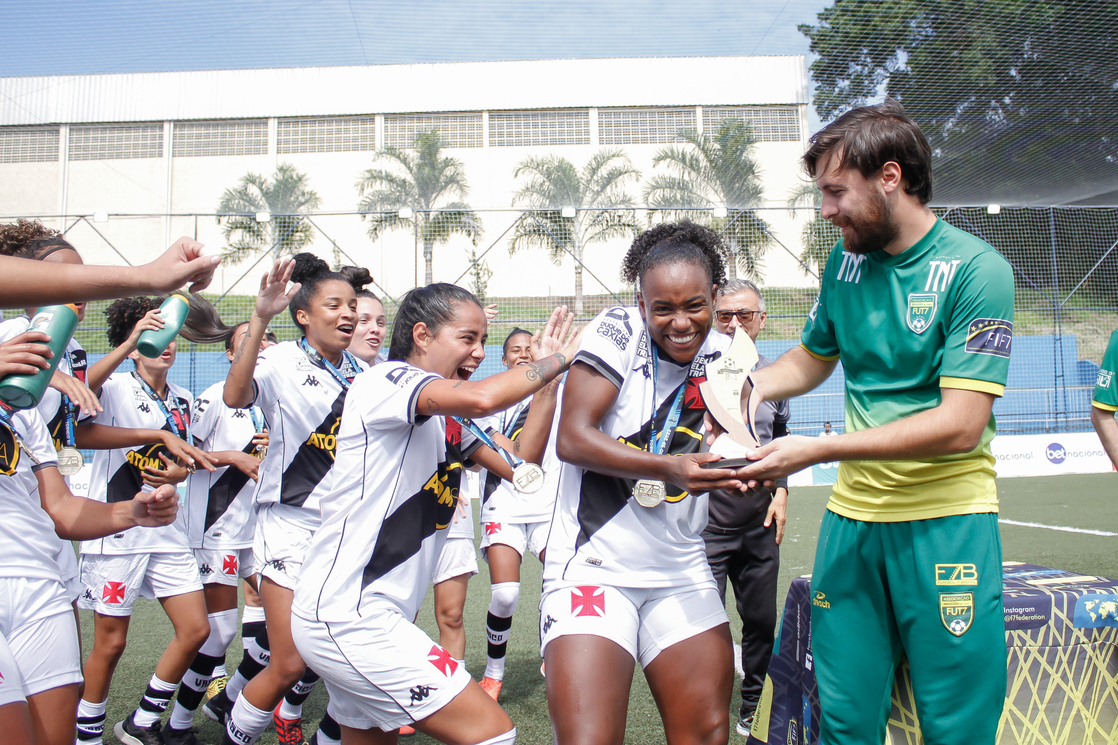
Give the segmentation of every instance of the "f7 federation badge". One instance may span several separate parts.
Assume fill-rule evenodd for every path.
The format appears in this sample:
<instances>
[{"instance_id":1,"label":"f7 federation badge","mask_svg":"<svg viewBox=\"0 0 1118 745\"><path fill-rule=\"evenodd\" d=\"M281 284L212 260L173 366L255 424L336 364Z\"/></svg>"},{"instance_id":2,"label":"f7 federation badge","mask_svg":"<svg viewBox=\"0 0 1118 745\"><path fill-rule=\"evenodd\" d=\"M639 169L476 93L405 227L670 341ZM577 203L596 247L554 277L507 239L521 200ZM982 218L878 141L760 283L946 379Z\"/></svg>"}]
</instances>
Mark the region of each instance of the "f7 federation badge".
<instances>
[{"instance_id":1,"label":"f7 federation badge","mask_svg":"<svg viewBox=\"0 0 1118 745\"><path fill-rule=\"evenodd\" d=\"M972 626L974 611L973 593L940 593L939 598L939 607L941 620L948 631L956 637L962 636Z\"/></svg>"},{"instance_id":2,"label":"f7 federation badge","mask_svg":"<svg viewBox=\"0 0 1118 745\"><path fill-rule=\"evenodd\" d=\"M909 293L906 320L908 327L917 334L921 334L929 328L936 313L938 305L938 295L934 293Z\"/></svg>"}]
</instances>

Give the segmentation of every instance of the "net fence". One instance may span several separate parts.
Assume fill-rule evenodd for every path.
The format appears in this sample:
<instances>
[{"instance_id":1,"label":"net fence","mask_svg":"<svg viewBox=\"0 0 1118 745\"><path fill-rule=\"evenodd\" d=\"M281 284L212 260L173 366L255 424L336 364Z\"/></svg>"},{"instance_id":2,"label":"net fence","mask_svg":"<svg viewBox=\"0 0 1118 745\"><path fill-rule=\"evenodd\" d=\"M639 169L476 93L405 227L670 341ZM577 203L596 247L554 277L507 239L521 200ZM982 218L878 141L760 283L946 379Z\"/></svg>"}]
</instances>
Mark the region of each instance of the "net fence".
<instances>
[{"instance_id":1,"label":"net fence","mask_svg":"<svg viewBox=\"0 0 1118 745\"><path fill-rule=\"evenodd\" d=\"M575 310L582 324L613 304L635 304L635 289L619 280L620 260L637 230L683 214L719 230L740 253L734 271L758 282L764 293L768 321L757 343L761 353L773 359L796 344L818 290L818 273L834 238L833 229L812 207L794 209L757 209L722 215L716 210L613 210L605 217L629 227L609 239L578 246L575 220L528 211L481 211L475 216L488 230L476 246L464 237L432 248L433 279L464 285L500 312L491 326L480 378L501 370L501 343L513 328L541 329L553 307L564 304ZM994 405L1000 433L1055 433L1090 429L1090 399L1101 358L1111 333L1118 325L1118 209L1093 207L939 208L935 211L944 220L991 243L1013 266L1016 285L1015 339L1006 394ZM315 252L334 265L368 266L375 279L370 288L384 300L390 331L398 302L409 288L423 283L425 267L423 236L415 225L368 239L368 223L360 214L302 214L284 229L309 228L298 248ZM220 244L216 215L115 217L101 224L85 218L72 219L67 235L87 255L96 248L113 253L119 262L139 264L155 253L139 239L172 223L176 235L198 225L199 237ZM248 319L254 306L254 289L274 253L264 250L220 269L218 291L206 294L229 325ZM827 420L841 431L844 406L842 366L821 388L793 402L792 431L815 435ZM172 379L195 393L223 379L229 366L222 347L181 341ZM93 303L75 336L95 359L108 350L103 310L108 303ZM509 252L512 237L527 224L544 227L554 244ZM287 313L274 318L271 327L281 340L298 339L298 330Z\"/></svg>"}]
</instances>

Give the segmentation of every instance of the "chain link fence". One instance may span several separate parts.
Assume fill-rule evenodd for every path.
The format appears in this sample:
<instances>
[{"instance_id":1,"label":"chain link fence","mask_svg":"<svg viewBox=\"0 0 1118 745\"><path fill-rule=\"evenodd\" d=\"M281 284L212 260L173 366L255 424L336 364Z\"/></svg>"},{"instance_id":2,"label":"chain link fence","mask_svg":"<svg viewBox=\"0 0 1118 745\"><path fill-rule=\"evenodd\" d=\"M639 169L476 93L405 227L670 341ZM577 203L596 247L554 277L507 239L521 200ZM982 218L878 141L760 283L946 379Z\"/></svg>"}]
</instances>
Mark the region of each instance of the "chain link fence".
<instances>
[{"instance_id":1,"label":"chain link fence","mask_svg":"<svg viewBox=\"0 0 1118 745\"><path fill-rule=\"evenodd\" d=\"M635 289L619 281L619 266L633 234L658 221L686 216L720 230L739 254L734 271L758 282L766 294L767 324L757 344L761 353L773 359L795 344L818 290L818 274L835 237L815 208L738 211L700 209L684 211L617 210L610 218L629 226L628 235L588 242L577 221L587 216L513 210L476 212L486 231L476 245L461 235L429 246L434 279L463 285L500 311L490 329L487 356L478 377L500 371L501 343L512 328L540 329L552 309L561 303L577 309L580 323L614 304L635 304ZM1016 282L1015 340L1006 395L994 405L1000 433L1054 433L1090 429L1090 399L1100 362L1110 334L1118 325L1118 208L1035 208L952 207L935 209L942 219L991 243L1013 265ZM289 232L298 223L312 228L308 248L334 265L368 266L376 282L369 288L383 298L391 327L398 301L425 276L425 251L420 231L397 230L369 241L361 215L353 213L318 213L283 222ZM215 215L111 216L111 220L72 217L60 225L90 263L141 263L151 259L168 236L193 235L210 246L224 245ZM283 236L276 233L254 258L222 267L209 297L227 324L247 320L252 311L257 283L276 248L283 249ZM816 435L827 420L841 432L844 406L842 367L822 387L793 403L792 431ZM224 378L228 367L223 348L181 341L172 379L195 393ZM103 311L108 303L93 303L76 335L94 360L107 351ZM548 247L510 252L511 238L528 223L547 226ZM281 314L270 325L281 340L297 339L297 330L288 314Z\"/></svg>"}]
</instances>

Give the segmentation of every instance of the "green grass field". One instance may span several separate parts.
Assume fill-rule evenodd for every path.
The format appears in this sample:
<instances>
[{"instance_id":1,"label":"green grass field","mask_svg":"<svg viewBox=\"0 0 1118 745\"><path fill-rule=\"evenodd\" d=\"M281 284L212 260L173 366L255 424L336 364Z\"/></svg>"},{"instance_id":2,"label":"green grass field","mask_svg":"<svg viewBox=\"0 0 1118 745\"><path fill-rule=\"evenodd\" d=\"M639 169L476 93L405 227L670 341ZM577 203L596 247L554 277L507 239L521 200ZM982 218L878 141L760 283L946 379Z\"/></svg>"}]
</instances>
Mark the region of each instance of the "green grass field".
<instances>
[{"instance_id":1,"label":"green grass field","mask_svg":"<svg viewBox=\"0 0 1118 745\"><path fill-rule=\"evenodd\" d=\"M1002 518L1023 522L1118 533L1118 512L1114 505L1118 481L1113 473L1084 476L1006 479L999 482ZM500 700L518 727L518 742L529 744L552 742L543 679L539 673L537 604L540 584L540 564L531 556L524 564L521 596L509 646L507 674ZM1118 537L1072 533L1039 528L1002 525L1004 558L1108 577L1118 577ZM134 614L128 649L117 670L109 698L106 743L115 742L110 727L135 707L157 660L171 634L171 626L157 603L140 599ZM781 607L791 579L811 571L819 525L829 493L828 487L792 489L789 518L782 554L778 603ZM468 669L479 679L485 664L484 619L489 600L488 575L483 562L480 574L472 579L466 610ZM638 672L634 678L628 715L627 742L642 745L664 742L659 717L642 675ZM310 737L327 703L324 688L320 683L304 708L305 734ZM200 741L216 745L222 739L219 727L199 713L194 723ZM437 639L430 594L418 620L421 626ZM83 614L85 650L92 644L91 614ZM238 639L227 656L231 671L239 663L241 652ZM433 741L420 734L400 741L416 745ZM270 730L259 742L274 745L276 738ZM731 609L731 627L740 625ZM731 733L731 742L745 740Z\"/></svg>"}]
</instances>

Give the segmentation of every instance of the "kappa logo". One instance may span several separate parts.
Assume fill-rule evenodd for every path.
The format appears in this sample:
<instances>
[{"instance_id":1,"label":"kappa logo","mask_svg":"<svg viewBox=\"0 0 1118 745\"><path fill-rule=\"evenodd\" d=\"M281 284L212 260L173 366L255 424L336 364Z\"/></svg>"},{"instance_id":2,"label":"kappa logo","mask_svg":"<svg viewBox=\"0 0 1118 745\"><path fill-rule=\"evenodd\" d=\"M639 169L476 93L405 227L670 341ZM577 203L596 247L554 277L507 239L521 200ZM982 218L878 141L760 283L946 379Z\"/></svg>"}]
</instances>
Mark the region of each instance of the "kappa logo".
<instances>
[{"instance_id":1,"label":"kappa logo","mask_svg":"<svg viewBox=\"0 0 1118 745\"><path fill-rule=\"evenodd\" d=\"M1102 388L1110 388L1113 377L1113 371L1106 370L1100 368L1096 380L1096 386Z\"/></svg>"},{"instance_id":2,"label":"kappa logo","mask_svg":"<svg viewBox=\"0 0 1118 745\"><path fill-rule=\"evenodd\" d=\"M449 677L455 673L459 663L455 661L447 650L438 645L433 645L427 656L428 661L440 671L444 676Z\"/></svg>"},{"instance_id":3,"label":"kappa logo","mask_svg":"<svg viewBox=\"0 0 1118 745\"><path fill-rule=\"evenodd\" d=\"M843 251L843 256L842 263L839 270L837 279L840 281L858 284L860 280L862 269L866 259L866 255Z\"/></svg>"},{"instance_id":4,"label":"kappa logo","mask_svg":"<svg viewBox=\"0 0 1118 745\"><path fill-rule=\"evenodd\" d=\"M144 413L151 413L151 409L146 402L141 402L138 406L138 410Z\"/></svg>"},{"instance_id":5,"label":"kappa logo","mask_svg":"<svg viewBox=\"0 0 1118 745\"><path fill-rule=\"evenodd\" d=\"M207 576L214 573L212 567L207 563L203 563L199 569L199 574L202 576Z\"/></svg>"},{"instance_id":6,"label":"kappa logo","mask_svg":"<svg viewBox=\"0 0 1118 745\"><path fill-rule=\"evenodd\" d=\"M85 588L82 596L84 600L89 601L93 601L94 597L92 592L90 588Z\"/></svg>"},{"instance_id":7,"label":"kappa logo","mask_svg":"<svg viewBox=\"0 0 1118 745\"><path fill-rule=\"evenodd\" d=\"M501 523L488 522L484 524L485 534L488 535L493 535L499 533L501 530Z\"/></svg>"},{"instance_id":8,"label":"kappa logo","mask_svg":"<svg viewBox=\"0 0 1118 745\"><path fill-rule=\"evenodd\" d=\"M235 576L238 572L238 557L235 555L225 555L223 558L223 574L230 576Z\"/></svg>"},{"instance_id":9,"label":"kappa logo","mask_svg":"<svg viewBox=\"0 0 1118 745\"><path fill-rule=\"evenodd\" d=\"M543 633L546 635L550 630L553 625L559 621L550 615L547 615L544 621L543 626Z\"/></svg>"},{"instance_id":10,"label":"kappa logo","mask_svg":"<svg viewBox=\"0 0 1118 745\"><path fill-rule=\"evenodd\" d=\"M438 688L433 686L419 685L410 689L411 704L419 703L427 699L430 695L432 691L438 690Z\"/></svg>"},{"instance_id":11,"label":"kappa logo","mask_svg":"<svg viewBox=\"0 0 1118 745\"><path fill-rule=\"evenodd\" d=\"M812 601L812 605L820 608L829 609L831 605L830 601L826 600L825 592L817 591L814 594Z\"/></svg>"},{"instance_id":12,"label":"kappa logo","mask_svg":"<svg viewBox=\"0 0 1118 745\"><path fill-rule=\"evenodd\" d=\"M308 374L307 379L301 384L304 386L316 387L320 387L321 385L320 381L312 374Z\"/></svg>"},{"instance_id":13,"label":"kappa logo","mask_svg":"<svg viewBox=\"0 0 1118 745\"><path fill-rule=\"evenodd\" d=\"M929 261L929 271L924 292L939 292L947 290L955 274L957 268L961 261L957 259L952 261L942 260L933 260Z\"/></svg>"},{"instance_id":14,"label":"kappa logo","mask_svg":"<svg viewBox=\"0 0 1118 745\"><path fill-rule=\"evenodd\" d=\"M973 593L940 593L939 600L940 616L945 628L956 637L962 636L971 626L973 621L974 607Z\"/></svg>"},{"instance_id":15,"label":"kappa logo","mask_svg":"<svg viewBox=\"0 0 1118 745\"><path fill-rule=\"evenodd\" d=\"M580 586L571 589L571 613L577 617L583 616L600 617L605 616L605 600L604 589L598 586Z\"/></svg>"},{"instance_id":16,"label":"kappa logo","mask_svg":"<svg viewBox=\"0 0 1118 745\"><path fill-rule=\"evenodd\" d=\"M976 564L935 564L936 579L934 583L938 586L971 586L978 584L978 576Z\"/></svg>"},{"instance_id":17,"label":"kappa logo","mask_svg":"<svg viewBox=\"0 0 1118 745\"><path fill-rule=\"evenodd\" d=\"M123 582L106 582L103 588L102 601L108 604L121 604L125 598L126 588Z\"/></svg>"},{"instance_id":18,"label":"kappa logo","mask_svg":"<svg viewBox=\"0 0 1118 745\"><path fill-rule=\"evenodd\" d=\"M278 560L273 560L267 563L278 571L286 573L286 569L285 562L282 560L276 559Z\"/></svg>"},{"instance_id":19,"label":"kappa logo","mask_svg":"<svg viewBox=\"0 0 1118 745\"><path fill-rule=\"evenodd\" d=\"M247 417L243 409L233 409L233 418L238 418L243 419Z\"/></svg>"}]
</instances>

